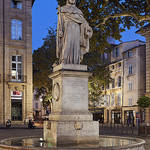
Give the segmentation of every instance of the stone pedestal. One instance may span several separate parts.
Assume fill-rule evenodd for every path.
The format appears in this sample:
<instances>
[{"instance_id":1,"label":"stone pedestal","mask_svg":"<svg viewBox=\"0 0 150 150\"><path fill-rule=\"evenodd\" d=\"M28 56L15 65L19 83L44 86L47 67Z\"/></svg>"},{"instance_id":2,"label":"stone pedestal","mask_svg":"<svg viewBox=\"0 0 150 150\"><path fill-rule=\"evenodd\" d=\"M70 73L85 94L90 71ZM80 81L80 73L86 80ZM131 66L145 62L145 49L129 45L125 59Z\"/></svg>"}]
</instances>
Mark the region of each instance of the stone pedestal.
<instances>
[{"instance_id":1,"label":"stone pedestal","mask_svg":"<svg viewBox=\"0 0 150 150\"><path fill-rule=\"evenodd\" d=\"M95 142L99 140L99 123L93 121L93 117L92 115L88 110L88 77L92 74L88 72L87 71L87 66L83 65L78 65L62 64L58 66L57 66L53 69L54 73L49 77L53 79L53 105L52 112L49 116L49 121L45 122L44 127L44 140L47 141L51 141L51 142L56 144L75 143L80 143Z\"/></svg>"}]
</instances>

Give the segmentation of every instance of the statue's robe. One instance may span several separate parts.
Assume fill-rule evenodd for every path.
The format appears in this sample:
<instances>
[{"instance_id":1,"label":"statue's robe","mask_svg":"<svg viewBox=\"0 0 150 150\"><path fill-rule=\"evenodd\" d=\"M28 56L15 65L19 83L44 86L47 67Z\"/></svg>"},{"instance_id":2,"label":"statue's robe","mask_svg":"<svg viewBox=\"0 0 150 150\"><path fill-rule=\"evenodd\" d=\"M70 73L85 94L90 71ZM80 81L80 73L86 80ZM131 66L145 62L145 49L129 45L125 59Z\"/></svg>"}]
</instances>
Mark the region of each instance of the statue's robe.
<instances>
[{"instance_id":1,"label":"statue's robe","mask_svg":"<svg viewBox=\"0 0 150 150\"><path fill-rule=\"evenodd\" d=\"M60 63L73 64L80 64L80 60L84 53L88 52L89 48L89 39L92 35L92 30L89 26L86 20L84 19L83 14L76 6L70 5L66 5L62 7L58 13L58 17L57 34L57 51L56 49L57 58L59 58Z\"/></svg>"}]
</instances>

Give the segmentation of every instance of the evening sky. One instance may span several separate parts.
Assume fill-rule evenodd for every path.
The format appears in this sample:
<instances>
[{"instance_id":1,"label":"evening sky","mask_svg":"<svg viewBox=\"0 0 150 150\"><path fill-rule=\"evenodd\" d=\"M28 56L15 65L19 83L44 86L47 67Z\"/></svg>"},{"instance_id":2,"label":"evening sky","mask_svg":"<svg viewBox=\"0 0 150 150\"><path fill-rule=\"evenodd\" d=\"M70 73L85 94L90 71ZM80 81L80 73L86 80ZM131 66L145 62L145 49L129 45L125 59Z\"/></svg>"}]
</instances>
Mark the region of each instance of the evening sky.
<instances>
[{"instance_id":1,"label":"evening sky","mask_svg":"<svg viewBox=\"0 0 150 150\"><path fill-rule=\"evenodd\" d=\"M42 46L43 42L43 38L46 37L47 33L49 27L53 27L56 28L57 20L57 12L56 7L57 9L58 4L56 0L36 0L32 9L32 15L33 19L32 26L32 46L33 50L35 50ZM122 33L122 42L131 41L131 40L135 40L139 39L140 40L145 41L145 38L139 35L140 34L135 34L135 31L139 30L134 27L130 30L126 30L126 32ZM117 44L120 42L116 41L116 45Z\"/></svg>"}]
</instances>

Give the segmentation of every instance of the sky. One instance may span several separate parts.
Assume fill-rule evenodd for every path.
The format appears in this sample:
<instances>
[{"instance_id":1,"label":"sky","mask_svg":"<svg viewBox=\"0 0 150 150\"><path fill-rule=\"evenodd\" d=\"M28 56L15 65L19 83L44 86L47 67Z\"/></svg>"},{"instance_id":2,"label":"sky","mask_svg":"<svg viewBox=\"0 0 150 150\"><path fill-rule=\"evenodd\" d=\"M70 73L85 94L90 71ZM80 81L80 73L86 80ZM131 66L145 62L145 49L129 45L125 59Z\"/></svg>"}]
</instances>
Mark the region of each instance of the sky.
<instances>
[{"instance_id":1,"label":"sky","mask_svg":"<svg viewBox=\"0 0 150 150\"><path fill-rule=\"evenodd\" d=\"M32 9L32 49L35 50L42 46L43 44L43 38L45 38L48 32L48 28L51 27L52 27L56 28L57 20L57 11L56 9L58 5L56 0L35 0L35 2ZM129 30L126 30L126 31L122 33L122 42L126 42L128 41L140 39L139 40L145 41L145 38L138 34L135 34L135 31L139 30L134 27ZM119 41L115 41L116 44L119 44Z\"/></svg>"}]
</instances>

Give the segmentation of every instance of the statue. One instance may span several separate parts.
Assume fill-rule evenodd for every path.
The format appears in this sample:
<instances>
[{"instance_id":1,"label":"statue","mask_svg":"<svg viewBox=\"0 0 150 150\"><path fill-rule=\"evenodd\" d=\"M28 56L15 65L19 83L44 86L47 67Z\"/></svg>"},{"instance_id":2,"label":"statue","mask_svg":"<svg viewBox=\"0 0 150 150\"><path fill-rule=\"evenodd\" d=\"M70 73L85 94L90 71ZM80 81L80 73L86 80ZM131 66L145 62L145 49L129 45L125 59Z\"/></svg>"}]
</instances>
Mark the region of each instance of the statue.
<instances>
[{"instance_id":1,"label":"statue","mask_svg":"<svg viewBox=\"0 0 150 150\"><path fill-rule=\"evenodd\" d=\"M93 33L92 29L89 25L88 23L83 16L83 13L75 6L76 0L67 0L67 1L66 5L62 7L58 6L58 15L57 34L57 38L56 53L57 57L59 60L59 65L60 63L69 64L80 64L80 62L83 58L83 55L89 51L89 38L91 38Z\"/></svg>"}]
</instances>

